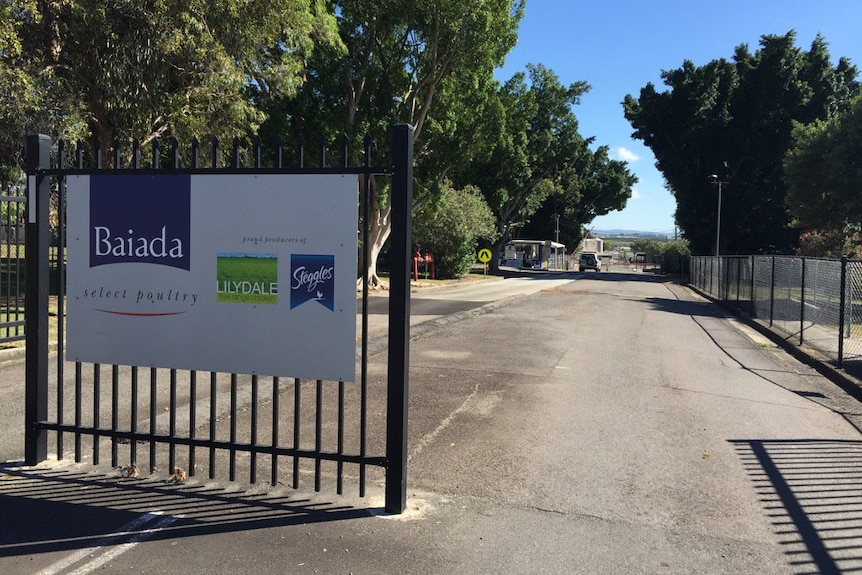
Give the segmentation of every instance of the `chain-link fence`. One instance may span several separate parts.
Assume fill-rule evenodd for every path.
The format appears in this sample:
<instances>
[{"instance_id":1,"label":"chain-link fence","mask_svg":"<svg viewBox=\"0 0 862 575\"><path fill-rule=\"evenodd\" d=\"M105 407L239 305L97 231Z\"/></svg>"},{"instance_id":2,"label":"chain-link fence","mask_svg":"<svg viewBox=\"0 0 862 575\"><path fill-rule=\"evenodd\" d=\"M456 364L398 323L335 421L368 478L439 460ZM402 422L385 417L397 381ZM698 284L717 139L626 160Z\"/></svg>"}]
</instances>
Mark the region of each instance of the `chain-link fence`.
<instances>
[{"instance_id":1,"label":"chain-link fence","mask_svg":"<svg viewBox=\"0 0 862 575\"><path fill-rule=\"evenodd\" d=\"M771 328L785 336L788 341L798 345L804 344L820 352L836 365L857 376L862 376L862 261L855 261L784 256L692 256L691 261L691 284L716 299L768 324Z\"/></svg>"}]
</instances>

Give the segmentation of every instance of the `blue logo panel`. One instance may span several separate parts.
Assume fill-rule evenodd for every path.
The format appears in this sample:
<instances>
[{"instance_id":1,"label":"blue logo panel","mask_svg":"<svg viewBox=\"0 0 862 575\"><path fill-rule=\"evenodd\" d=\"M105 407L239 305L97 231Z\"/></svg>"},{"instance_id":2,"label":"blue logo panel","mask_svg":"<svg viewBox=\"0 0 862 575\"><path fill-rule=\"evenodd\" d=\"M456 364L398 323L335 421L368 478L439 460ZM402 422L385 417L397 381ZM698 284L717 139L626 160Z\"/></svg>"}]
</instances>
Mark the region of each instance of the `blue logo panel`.
<instances>
[{"instance_id":1,"label":"blue logo panel","mask_svg":"<svg viewBox=\"0 0 862 575\"><path fill-rule=\"evenodd\" d=\"M131 262L164 265L186 270L190 270L190 242L191 180L189 175L93 175L90 180L90 267L109 264Z\"/></svg>"},{"instance_id":2,"label":"blue logo panel","mask_svg":"<svg viewBox=\"0 0 862 575\"><path fill-rule=\"evenodd\" d=\"M309 301L315 301L334 312L334 293L335 289L334 270L334 255L321 255L291 254L290 310Z\"/></svg>"}]
</instances>

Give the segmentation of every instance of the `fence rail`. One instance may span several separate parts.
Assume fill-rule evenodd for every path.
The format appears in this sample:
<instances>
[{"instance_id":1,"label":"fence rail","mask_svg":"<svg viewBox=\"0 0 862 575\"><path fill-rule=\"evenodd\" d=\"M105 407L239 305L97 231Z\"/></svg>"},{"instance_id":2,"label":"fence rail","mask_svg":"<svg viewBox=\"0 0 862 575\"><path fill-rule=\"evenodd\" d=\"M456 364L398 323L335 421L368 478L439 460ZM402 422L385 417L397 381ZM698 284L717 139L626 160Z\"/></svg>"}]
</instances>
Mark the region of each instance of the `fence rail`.
<instances>
[{"instance_id":1,"label":"fence rail","mask_svg":"<svg viewBox=\"0 0 862 575\"><path fill-rule=\"evenodd\" d=\"M690 284L726 305L764 322L795 344L809 346L822 354L838 367L856 375L862 375L862 261L856 261L786 256L692 256L691 262Z\"/></svg>"}]
</instances>

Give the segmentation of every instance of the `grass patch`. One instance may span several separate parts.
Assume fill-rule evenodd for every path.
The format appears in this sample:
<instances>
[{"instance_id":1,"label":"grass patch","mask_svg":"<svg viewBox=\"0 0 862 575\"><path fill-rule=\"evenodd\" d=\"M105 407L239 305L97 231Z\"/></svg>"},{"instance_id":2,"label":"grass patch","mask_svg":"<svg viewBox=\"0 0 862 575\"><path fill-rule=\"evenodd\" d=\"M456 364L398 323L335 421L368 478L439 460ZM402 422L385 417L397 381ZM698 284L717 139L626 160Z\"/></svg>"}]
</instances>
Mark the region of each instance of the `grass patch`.
<instances>
[{"instance_id":1,"label":"grass patch","mask_svg":"<svg viewBox=\"0 0 862 575\"><path fill-rule=\"evenodd\" d=\"M0 307L0 324L4 324L0 328L0 338L16 337L24 334L24 328L23 324L25 316L24 308L16 308ZM21 325L14 326L4 325L21 321Z\"/></svg>"},{"instance_id":2,"label":"grass patch","mask_svg":"<svg viewBox=\"0 0 862 575\"><path fill-rule=\"evenodd\" d=\"M55 344L58 340L58 300L57 296L49 296L49 313L48 322L49 344ZM16 308L0 307L0 322L5 322L24 321L25 311L23 307ZM24 326L18 326L16 327L0 327L0 338L13 337L24 335ZM25 347L25 339L0 343L0 349L19 348Z\"/></svg>"},{"instance_id":3,"label":"grass patch","mask_svg":"<svg viewBox=\"0 0 862 575\"><path fill-rule=\"evenodd\" d=\"M13 243L4 243L0 244L0 258L13 260L18 259L22 260L22 263L26 258L26 247L23 242L19 244ZM49 259L52 261L56 261L61 255L65 258L66 250L61 250L58 246L54 245L48 247L49 253Z\"/></svg>"}]
</instances>

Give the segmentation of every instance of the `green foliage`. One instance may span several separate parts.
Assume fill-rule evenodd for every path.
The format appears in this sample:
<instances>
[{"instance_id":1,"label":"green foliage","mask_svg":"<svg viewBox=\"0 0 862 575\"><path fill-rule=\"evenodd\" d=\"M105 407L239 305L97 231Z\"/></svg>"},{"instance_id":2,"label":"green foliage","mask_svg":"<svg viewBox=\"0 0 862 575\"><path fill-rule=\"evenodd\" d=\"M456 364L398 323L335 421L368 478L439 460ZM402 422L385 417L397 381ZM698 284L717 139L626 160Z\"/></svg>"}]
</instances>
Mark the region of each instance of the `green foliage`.
<instances>
[{"instance_id":1,"label":"green foliage","mask_svg":"<svg viewBox=\"0 0 862 575\"><path fill-rule=\"evenodd\" d=\"M315 44L337 45L333 19L323 0L197 0L189 3L166 0L147 2L72 0L61 2L15 1L3 4L8 18L0 29L0 53L0 80L19 92L34 96L33 109L51 111L37 113L27 131L37 130L55 137L96 137L107 151L115 138L126 141L135 137L145 143L157 136L176 136L187 142L192 136L228 138L253 132L264 117L247 96L251 92L294 93L304 71L304 63ZM0 116L16 112L7 106Z\"/></svg>"},{"instance_id":2,"label":"green foliage","mask_svg":"<svg viewBox=\"0 0 862 575\"><path fill-rule=\"evenodd\" d=\"M660 242L656 240L640 238L631 243L631 251L634 253L643 253L653 258L662 254L664 250L665 242Z\"/></svg>"},{"instance_id":3,"label":"green foliage","mask_svg":"<svg viewBox=\"0 0 862 575\"><path fill-rule=\"evenodd\" d=\"M219 138L223 143L259 132L266 142L308 135L305 164L315 164L318 135L331 147L343 134L351 139L352 164L362 160L359 141L369 134L375 142L375 164L388 155L389 129L395 123L410 123L415 133L415 203L423 218L437 219L451 201L442 182L449 177L470 206L476 197L470 186L478 186L494 211L496 230L485 230L486 207L466 222L476 227L471 240L461 233L453 259L460 262L463 244L481 236L496 240L552 204L573 239L593 216L624 206L634 180L623 163L608 159L606 146L591 150L592 141L581 137L572 108L589 88L585 81L563 86L553 72L538 64L501 86L493 75L517 40L517 26L524 13L525 0L431 0L419 3L402 0L214 0L127 2L9 0L0 6L0 85L7 97L0 105L0 166L19 167L24 133L43 132L56 139L98 139L106 154L116 138L123 143L175 136L181 140ZM389 233L387 189L383 178L373 181L369 244L374 258ZM337 153L327 155L328 164L344 161Z\"/></svg>"},{"instance_id":4,"label":"green foliage","mask_svg":"<svg viewBox=\"0 0 862 575\"><path fill-rule=\"evenodd\" d=\"M26 175L22 169L17 166L4 165L0 164L0 195L13 197L26 195ZM25 223L24 214L26 204L22 202L6 201L0 201L0 222L5 225L12 225L14 226Z\"/></svg>"},{"instance_id":5,"label":"green foliage","mask_svg":"<svg viewBox=\"0 0 862 575\"><path fill-rule=\"evenodd\" d=\"M662 254L666 256L677 257L677 256L686 257L691 255L689 243L686 240L679 239L675 240L670 240L663 243L662 250Z\"/></svg>"},{"instance_id":6,"label":"green foliage","mask_svg":"<svg viewBox=\"0 0 862 575\"><path fill-rule=\"evenodd\" d=\"M826 120L814 122L807 125L796 123L793 130L793 147L788 151L784 162L785 178L788 189L787 202L796 224L803 229L835 230L839 235L845 230L859 230L862 225L862 205L859 200L859 191L862 179L862 96L858 96L849 108Z\"/></svg>"},{"instance_id":7,"label":"green foliage","mask_svg":"<svg viewBox=\"0 0 862 575\"><path fill-rule=\"evenodd\" d=\"M570 247L578 245L583 238L583 229L596 217L624 208L631 195L632 188L638 179L629 171L626 162L609 159L607 146L600 146L593 152L583 148L573 150L567 158L578 161L567 164L555 175L560 186L544 202L521 231L522 237L537 239L555 239L556 215L559 215L559 241Z\"/></svg>"},{"instance_id":8,"label":"green foliage","mask_svg":"<svg viewBox=\"0 0 862 575\"><path fill-rule=\"evenodd\" d=\"M672 240L662 244L662 268L665 273L678 273L684 270L685 261L690 257L691 253L689 245L686 240Z\"/></svg>"},{"instance_id":9,"label":"green foliage","mask_svg":"<svg viewBox=\"0 0 862 575\"><path fill-rule=\"evenodd\" d=\"M630 242L630 254L646 254L648 262L661 262L662 270L666 273L679 273L685 269L686 261L691 255L689 243L686 239L679 239L663 241L645 238L638 238ZM608 242L606 242L606 250L611 249Z\"/></svg>"},{"instance_id":10,"label":"green foliage","mask_svg":"<svg viewBox=\"0 0 862 575\"><path fill-rule=\"evenodd\" d=\"M809 231L801 234L797 254L801 256L837 258L847 256L853 259L862 259L862 236L860 232L848 229L839 229L830 231Z\"/></svg>"},{"instance_id":11,"label":"green foliage","mask_svg":"<svg viewBox=\"0 0 862 575\"><path fill-rule=\"evenodd\" d=\"M354 141L369 135L380 144L388 144L389 128L396 123L408 123L414 127L416 171L421 189L431 189L437 175L471 155L478 142L469 140L472 112L465 104L487 88L496 68L515 44L517 25L523 14L523 2L519 0L433 0L419 3L402 0L337 0L330 2L337 17L338 33L347 50L317 49L308 60L308 72L296 98L288 97L263 98L259 105L270 112L270 119L265 129L284 128L294 135L323 135L330 141L344 133ZM443 144L454 150L453 143L459 142L458 153L442 155L440 141L431 144L425 134L433 127L436 135L449 134Z\"/></svg>"},{"instance_id":12,"label":"green foliage","mask_svg":"<svg viewBox=\"0 0 862 575\"><path fill-rule=\"evenodd\" d=\"M417 206L433 200L442 180L487 152L486 139L493 133L496 84L492 75L517 40L517 26L523 14L524 0L431 0L419 3L405 0L335 0L330 4L337 15L339 35L348 51L339 53L327 48L315 50L308 61L308 74L296 97L261 97L258 105L270 115L261 132L266 136L287 133L290 137L323 135L328 143L345 135L354 143L369 135L375 143L376 159L388 156L389 128L396 123L407 123L414 127L414 199ZM369 239L372 261L391 231L385 186L373 180ZM373 261L368 263L374 283Z\"/></svg>"},{"instance_id":13,"label":"green foliage","mask_svg":"<svg viewBox=\"0 0 862 575\"><path fill-rule=\"evenodd\" d=\"M638 138L653 150L658 166L677 201L676 220L695 253L710 253L714 244L717 201L709 176L715 173L730 183L723 189L721 220L732 233L721 233L721 253L791 252L797 239L785 201L787 189L783 176L783 159L792 142L791 135L794 121L805 124L828 117L846 108L851 97L860 92L857 69L844 58L833 68L824 39L817 37L807 53L795 47L795 32L780 36L763 36L757 53L751 54L746 46L738 46L731 62L722 58L697 67L687 60L680 69L662 73L668 91L658 92L651 83L641 90L639 98L625 97L624 111Z\"/></svg>"},{"instance_id":14,"label":"green foliage","mask_svg":"<svg viewBox=\"0 0 862 575\"><path fill-rule=\"evenodd\" d=\"M55 103L48 93L48 78L39 76L43 71L37 58L33 57L27 42L28 36L33 34L31 23L37 11L37 2L30 1L3 2L0 6L0 95L0 169L3 173L2 189L5 193L11 181L7 174L23 169L25 134L39 132L55 135L57 129L51 130L46 127L59 125L68 119L59 111ZM38 39L31 38L30 43Z\"/></svg>"},{"instance_id":15,"label":"green foliage","mask_svg":"<svg viewBox=\"0 0 862 575\"><path fill-rule=\"evenodd\" d=\"M423 254L430 253L434 256L436 273L439 278L458 278L469 272L476 258L477 249L481 239L486 243L495 241L495 229L493 216L481 193L475 188L467 186L459 191L445 184L436 202L425 204L416 211L414 223L414 243Z\"/></svg>"},{"instance_id":16,"label":"green foliage","mask_svg":"<svg viewBox=\"0 0 862 575\"><path fill-rule=\"evenodd\" d=\"M493 97L494 105L488 105L489 117L487 123L494 127L488 138L487 154L477 158L456 177L461 182L479 186L494 214L501 244L512 238L512 230L528 224L531 220L540 224L542 239L552 239L555 214L561 215L561 228L566 230L560 239L577 237L580 226L579 219L624 205L634 180L623 164L608 161L606 148L599 148L594 154L589 147L590 142L578 133L578 122L571 108L590 87L583 81L566 86L561 84L555 73L540 65L530 65L526 74L518 73L501 87Z\"/></svg>"}]
</instances>

